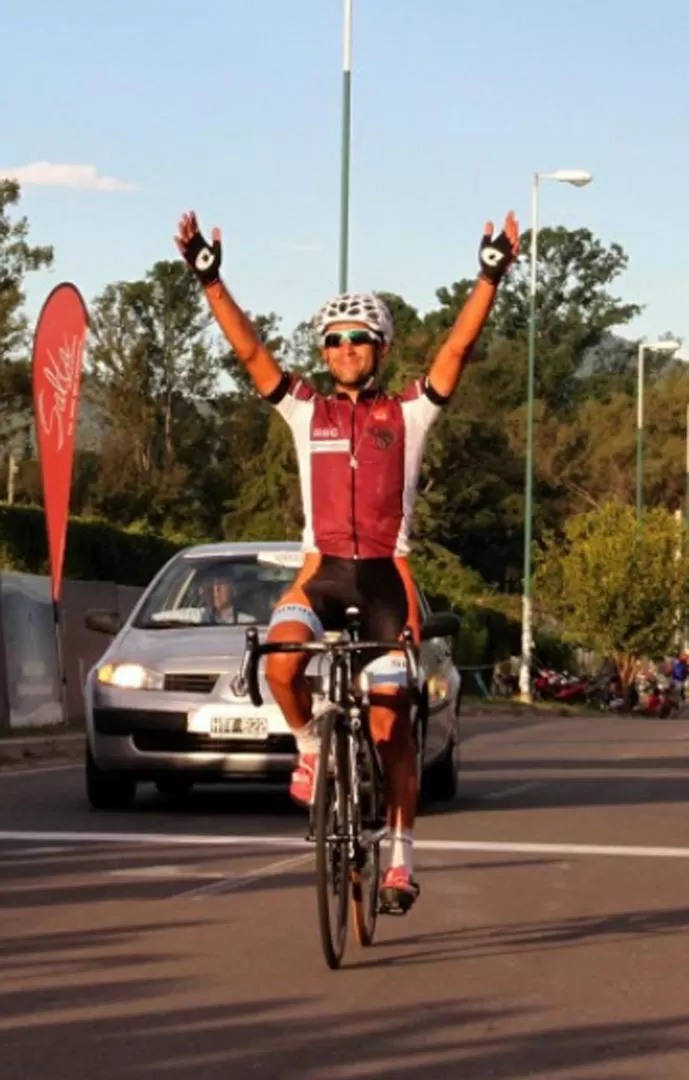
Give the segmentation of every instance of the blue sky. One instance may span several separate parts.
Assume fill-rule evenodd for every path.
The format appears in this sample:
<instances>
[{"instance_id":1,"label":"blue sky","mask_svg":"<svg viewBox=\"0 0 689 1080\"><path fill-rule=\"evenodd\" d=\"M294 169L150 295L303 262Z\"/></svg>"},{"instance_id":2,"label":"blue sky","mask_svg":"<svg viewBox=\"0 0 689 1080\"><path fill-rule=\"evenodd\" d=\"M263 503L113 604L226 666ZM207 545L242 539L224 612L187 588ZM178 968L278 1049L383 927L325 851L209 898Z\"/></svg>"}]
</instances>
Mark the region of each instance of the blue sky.
<instances>
[{"instance_id":1,"label":"blue sky","mask_svg":"<svg viewBox=\"0 0 689 1080\"><path fill-rule=\"evenodd\" d=\"M203 226L224 228L224 276L240 303L253 311L276 311L288 332L338 288L338 266L342 36L342 0L208 0L198 8L178 0L120 0L108 6L85 0L33 0L4 14L1 82L6 106L0 150L0 172L37 163L88 166L135 188L105 191L86 186L25 185L21 207L32 224L32 240L56 246L55 270L32 276L28 292L31 315L58 279L77 282L88 301L112 280L139 278L157 259L175 257L172 239L180 212L195 207ZM583 191L551 182L542 187L541 223L589 227L606 242L618 241L630 255L630 267L616 288L622 298L648 305L629 333L650 338L669 330L689 340L686 192L689 174L688 103L689 5L685 0L492 0L354 0L351 191L350 287L396 291L424 312L434 305L435 289L476 272L476 246L486 217L498 220L511 207L528 227L531 172L569 167L592 170L596 181Z\"/></svg>"}]
</instances>

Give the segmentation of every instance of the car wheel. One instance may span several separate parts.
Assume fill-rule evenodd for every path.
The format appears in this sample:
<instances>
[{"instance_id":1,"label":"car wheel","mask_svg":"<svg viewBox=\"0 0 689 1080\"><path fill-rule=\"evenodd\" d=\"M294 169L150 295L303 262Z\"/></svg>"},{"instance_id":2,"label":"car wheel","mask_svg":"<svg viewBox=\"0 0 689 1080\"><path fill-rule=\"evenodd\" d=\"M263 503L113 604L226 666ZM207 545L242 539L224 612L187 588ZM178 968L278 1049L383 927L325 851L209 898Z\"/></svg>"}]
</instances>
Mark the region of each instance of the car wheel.
<instances>
[{"instance_id":1,"label":"car wheel","mask_svg":"<svg viewBox=\"0 0 689 1080\"><path fill-rule=\"evenodd\" d=\"M434 763L426 774L424 784L424 792L427 793L429 799L436 801L449 801L456 796L458 788L458 748L454 735L450 741L446 750L441 759Z\"/></svg>"},{"instance_id":2,"label":"car wheel","mask_svg":"<svg viewBox=\"0 0 689 1080\"><path fill-rule=\"evenodd\" d=\"M173 775L168 777L159 777L156 781L156 788L159 794L166 799L173 801L180 801L185 799L190 795L194 785L192 780L183 776Z\"/></svg>"},{"instance_id":3,"label":"car wheel","mask_svg":"<svg viewBox=\"0 0 689 1080\"><path fill-rule=\"evenodd\" d=\"M92 808L98 810L116 810L127 809L133 804L136 793L136 782L134 778L124 772L105 772L96 765L92 754L91 747L87 743L86 764L85 768L86 778L86 791L88 800Z\"/></svg>"},{"instance_id":4,"label":"car wheel","mask_svg":"<svg viewBox=\"0 0 689 1080\"><path fill-rule=\"evenodd\" d=\"M459 742L460 718L463 686L461 684L457 694L455 706L455 715L456 719L455 730L442 757L432 765L425 775L424 780L424 792L429 800L441 801L450 801L456 796L458 789L458 777L460 766L460 753Z\"/></svg>"},{"instance_id":5,"label":"car wheel","mask_svg":"<svg viewBox=\"0 0 689 1080\"><path fill-rule=\"evenodd\" d=\"M417 797L416 814L421 813L423 808L425 792L424 762L425 740L425 726L422 720L418 720L415 733L415 758L417 789Z\"/></svg>"}]
</instances>

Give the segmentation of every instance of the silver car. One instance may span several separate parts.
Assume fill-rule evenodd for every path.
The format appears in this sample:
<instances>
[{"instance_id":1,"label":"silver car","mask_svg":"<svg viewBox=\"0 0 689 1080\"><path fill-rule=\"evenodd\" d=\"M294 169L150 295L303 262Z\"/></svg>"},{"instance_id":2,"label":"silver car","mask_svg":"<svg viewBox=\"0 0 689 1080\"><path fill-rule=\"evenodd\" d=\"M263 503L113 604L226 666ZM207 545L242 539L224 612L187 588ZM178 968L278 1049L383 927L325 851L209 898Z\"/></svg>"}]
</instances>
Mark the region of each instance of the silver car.
<instances>
[{"instance_id":1,"label":"silver car","mask_svg":"<svg viewBox=\"0 0 689 1080\"><path fill-rule=\"evenodd\" d=\"M154 578L122 626L116 612L91 611L86 614L86 627L115 636L85 680L84 694L87 731L86 785L89 802L95 809L121 809L134 802L138 782L154 782L163 795L185 795L193 785L241 780L287 784L296 760L296 743L262 676L260 685L265 704L258 708L235 695L231 685L243 655L248 624L266 628L276 602L295 577L304 559L299 543L218 543L190 547L175 555ZM425 597L418 595L426 628L420 654L425 688L419 726L418 767L426 794L442 799L453 797L457 782L461 678L452 660L447 617L432 615ZM306 671L316 694L320 688L319 658L314 658Z\"/></svg>"}]
</instances>

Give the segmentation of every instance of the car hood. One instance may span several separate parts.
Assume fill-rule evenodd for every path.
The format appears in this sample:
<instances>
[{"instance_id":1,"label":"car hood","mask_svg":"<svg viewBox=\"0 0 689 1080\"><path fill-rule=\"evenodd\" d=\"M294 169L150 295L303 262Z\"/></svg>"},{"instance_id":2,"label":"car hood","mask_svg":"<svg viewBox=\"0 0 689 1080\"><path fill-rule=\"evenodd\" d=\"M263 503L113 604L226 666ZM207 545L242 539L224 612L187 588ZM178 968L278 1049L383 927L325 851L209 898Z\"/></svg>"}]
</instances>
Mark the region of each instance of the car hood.
<instances>
[{"instance_id":1,"label":"car hood","mask_svg":"<svg viewBox=\"0 0 689 1080\"><path fill-rule=\"evenodd\" d=\"M113 642L107 653L107 660L123 660L134 661L156 670L169 671L179 670L204 672L221 671L236 668L244 652L246 640L246 626L212 627L185 627L150 630L128 627ZM266 631L259 628L259 639L264 640Z\"/></svg>"}]
</instances>

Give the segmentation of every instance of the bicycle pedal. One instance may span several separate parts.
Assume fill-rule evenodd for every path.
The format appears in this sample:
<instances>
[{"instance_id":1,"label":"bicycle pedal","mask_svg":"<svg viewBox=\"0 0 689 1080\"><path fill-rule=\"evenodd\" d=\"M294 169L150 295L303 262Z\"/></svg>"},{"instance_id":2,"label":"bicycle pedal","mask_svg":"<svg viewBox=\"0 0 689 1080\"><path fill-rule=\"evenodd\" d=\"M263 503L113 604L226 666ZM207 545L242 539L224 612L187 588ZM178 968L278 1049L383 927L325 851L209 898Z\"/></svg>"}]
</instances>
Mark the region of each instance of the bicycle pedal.
<instances>
[{"instance_id":1,"label":"bicycle pedal","mask_svg":"<svg viewBox=\"0 0 689 1080\"><path fill-rule=\"evenodd\" d=\"M378 914L383 915L387 915L400 917L406 915L413 905L413 902L401 904L396 901L391 902L380 900L378 908Z\"/></svg>"},{"instance_id":2,"label":"bicycle pedal","mask_svg":"<svg viewBox=\"0 0 689 1080\"><path fill-rule=\"evenodd\" d=\"M418 898L420 894L420 888L415 896L411 894L399 893L395 896L386 895L387 890L383 888L379 898L378 913L383 915L402 916L406 915Z\"/></svg>"},{"instance_id":3,"label":"bicycle pedal","mask_svg":"<svg viewBox=\"0 0 689 1080\"><path fill-rule=\"evenodd\" d=\"M414 903L414 897L398 894L396 895L381 886L379 891L378 908L380 914L399 915L407 914L406 913Z\"/></svg>"},{"instance_id":4,"label":"bicycle pedal","mask_svg":"<svg viewBox=\"0 0 689 1080\"><path fill-rule=\"evenodd\" d=\"M378 914L385 916L402 917L406 915L409 909L407 908L402 908L398 906L380 905L378 909Z\"/></svg>"}]
</instances>

